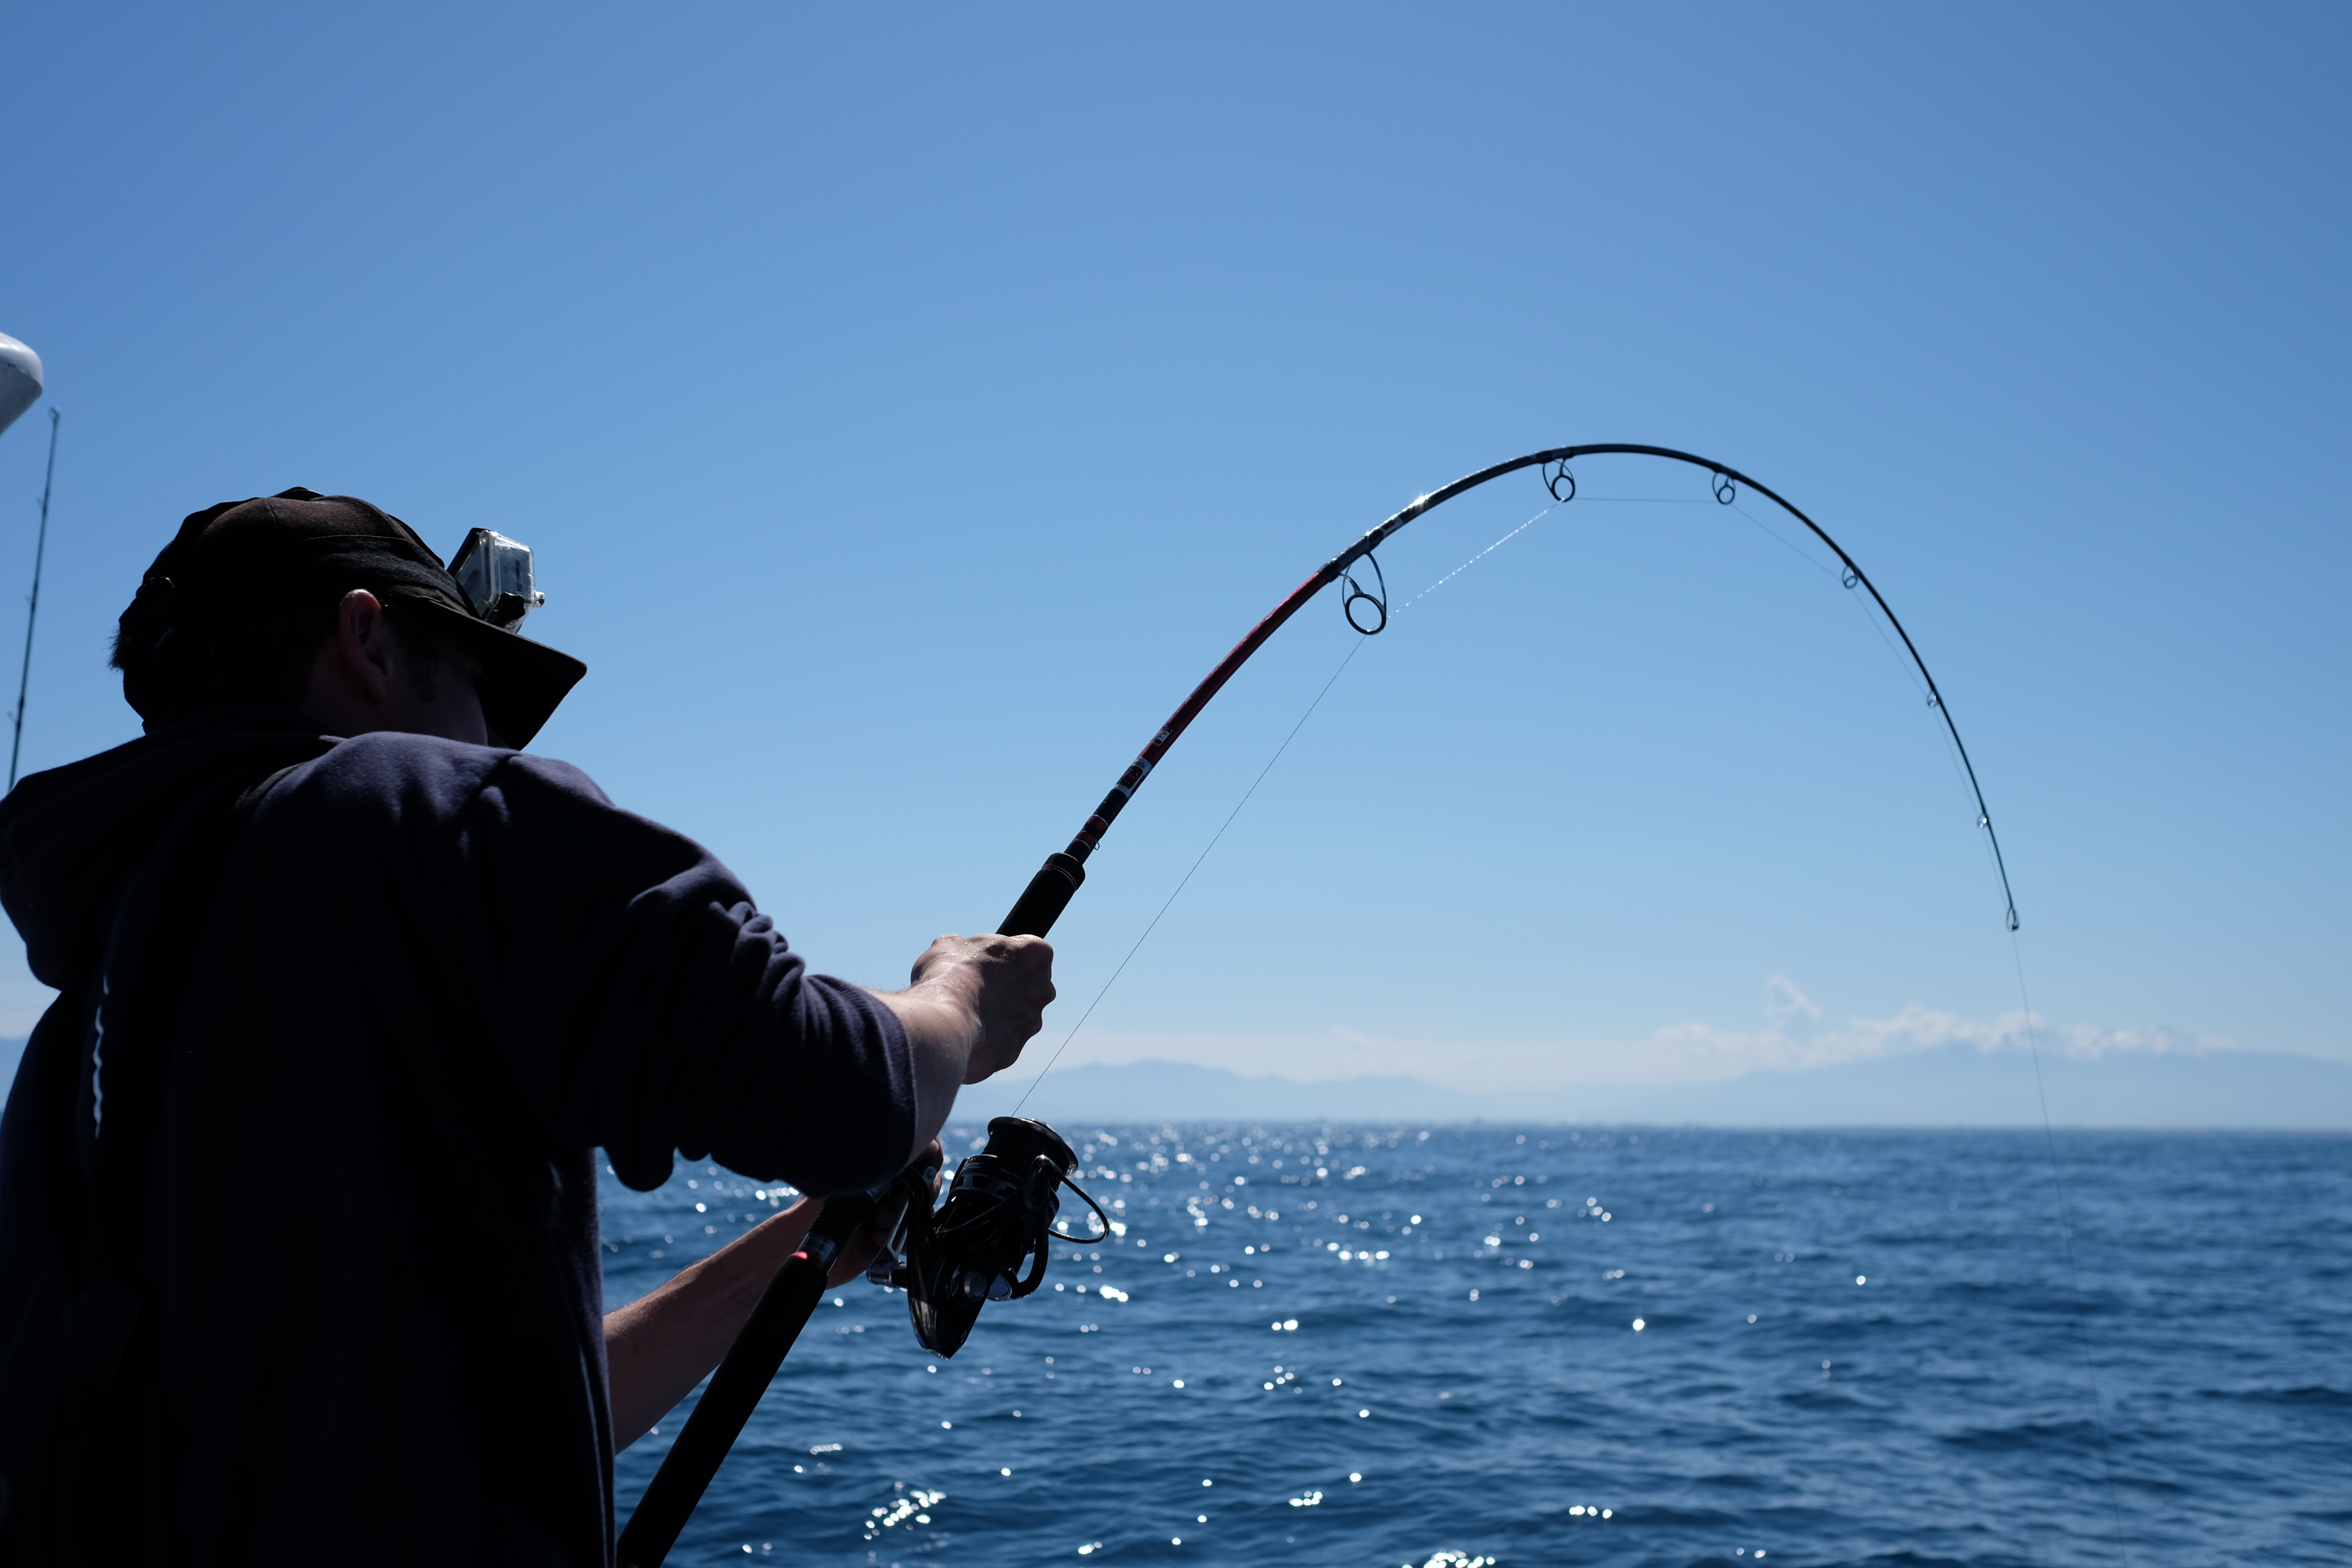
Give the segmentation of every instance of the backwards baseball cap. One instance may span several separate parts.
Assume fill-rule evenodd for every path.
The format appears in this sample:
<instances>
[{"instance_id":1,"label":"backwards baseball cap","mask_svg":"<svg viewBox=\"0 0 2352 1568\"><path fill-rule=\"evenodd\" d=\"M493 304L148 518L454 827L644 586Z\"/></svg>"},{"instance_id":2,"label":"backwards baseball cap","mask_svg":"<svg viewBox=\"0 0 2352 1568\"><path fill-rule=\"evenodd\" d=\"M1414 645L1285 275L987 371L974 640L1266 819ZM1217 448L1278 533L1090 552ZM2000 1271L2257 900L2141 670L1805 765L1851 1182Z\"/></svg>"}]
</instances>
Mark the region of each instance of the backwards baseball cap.
<instances>
[{"instance_id":1,"label":"backwards baseball cap","mask_svg":"<svg viewBox=\"0 0 2352 1568\"><path fill-rule=\"evenodd\" d=\"M303 604L362 587L421 616L480 662L478 686L487 722L506 745L525 746L586 670L584 663L511 630L540 597L530 586L528 551L484 529L469 536L456 576L405 523L365 500L295 488L272 496L223 503L191 515L146 573L137 596L121 617L116 662L124 671L125 700L145 718L177 709L181 697L249 627Z\"/></svg>"}]
</instances>

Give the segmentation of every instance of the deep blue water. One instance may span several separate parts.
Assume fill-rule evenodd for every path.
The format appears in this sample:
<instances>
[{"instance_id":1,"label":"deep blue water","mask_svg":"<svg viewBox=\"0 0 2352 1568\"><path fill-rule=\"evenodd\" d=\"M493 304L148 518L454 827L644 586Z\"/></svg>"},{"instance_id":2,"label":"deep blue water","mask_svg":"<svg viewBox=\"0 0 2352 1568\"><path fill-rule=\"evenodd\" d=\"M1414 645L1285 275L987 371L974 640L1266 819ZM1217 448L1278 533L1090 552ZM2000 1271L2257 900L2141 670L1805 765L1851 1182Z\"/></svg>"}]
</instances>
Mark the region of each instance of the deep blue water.
<instances>
[{"instance_id":1,"label":"deep blue water","mask_svg":"<svg viewBox=\"0 0 2352 1568\"><path fill-rule=\"evenodd\" d=\"M1113 1245L1060 1255L1040 1296L991 1306L958 1357L937 1363L912 1342L901 1297L862 1283L828 1296L671 1561L698 1565L772 1557L828 1563L1666 1564L2352 1563L2352 1141L2326 1137L2061 1133L2057 1145L2082 1285L2078 1310L2041 1134L1071 1125L1093 1188L1129 1228ZM696 1164L650 1195L605 1184L608 1300L617 1305L770 1210L747 1182ZM619 1459L625 1510L684 1417L682 1409Z\"/></svg>"}]
</instances>

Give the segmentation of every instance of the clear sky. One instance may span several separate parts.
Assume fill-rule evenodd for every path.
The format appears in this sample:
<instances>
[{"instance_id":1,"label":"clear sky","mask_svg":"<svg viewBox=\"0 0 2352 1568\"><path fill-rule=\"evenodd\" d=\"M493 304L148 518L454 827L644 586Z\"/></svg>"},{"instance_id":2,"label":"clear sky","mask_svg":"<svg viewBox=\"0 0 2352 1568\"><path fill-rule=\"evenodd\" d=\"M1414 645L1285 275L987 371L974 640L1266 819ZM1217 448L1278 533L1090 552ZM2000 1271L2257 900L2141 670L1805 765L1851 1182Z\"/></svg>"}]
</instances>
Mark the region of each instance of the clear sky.
<instances>
[{"instance_id":1,"label":"clear sky","mask_svg":"<svg viewBox=\"0 0 2352 1568\"><path fill-rule=\"evenodd\" d=\"M886 985L936 931L988 929L1195 679L1296 581L1414 493L1538 446L1612 439L1689 447L1749 471L1805 506L1870 570L1927 656L1971 749L2010 858L2034 1008L2080 1049L2208 1042L2347 1059L2347 41L2342 7L808 6L89 7L27 0L0 13L9 86L0 326L42 353L65 424L26 757L55 766L138 732L102 660L114 618L183 513L295 483L376 500L446 552L477 524L533 543L551 603L531 626L593 668L537 745L719 850L820 967ZM1998 889L1933 716L1837 584L1711 500L1693 471L1596 459L1580 493L1367 643L1072 1048L1070 1061L1160 1057L1307 1078L1400 1071L1463 1088L1693 1077L2000 1035L2019 997ZM1329 600L1313 605L1209 710L1115 831L1061 928L1058 1041L1354 641ZM1432 514L1381 555L1407 597L1542 509L1527 476ZM0 588L28 577L45 416L0 435ZM12 943L0 973L0 1031L21 1032L41 1003Z\"/></svg>"}]
</instances>

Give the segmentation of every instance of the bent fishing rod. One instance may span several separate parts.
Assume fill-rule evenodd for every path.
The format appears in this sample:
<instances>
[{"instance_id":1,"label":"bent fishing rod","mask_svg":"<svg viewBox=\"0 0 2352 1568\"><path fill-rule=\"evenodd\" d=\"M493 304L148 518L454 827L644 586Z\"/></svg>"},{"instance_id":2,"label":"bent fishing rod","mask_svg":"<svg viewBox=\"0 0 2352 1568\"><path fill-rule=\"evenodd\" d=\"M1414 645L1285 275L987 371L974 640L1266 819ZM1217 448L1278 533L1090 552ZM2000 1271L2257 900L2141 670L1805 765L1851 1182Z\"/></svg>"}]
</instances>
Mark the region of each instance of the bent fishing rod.
<instances>
[{"instance_id":1,"label":"bent fishing rod","mask_svg":"<svg viewBox=\"0 0 2352 1568\"><path fill-rule=\"evenodd\" d=\"M1733 468L1680 450L1647 445L1607 443L1547 448L1482 469L1414 500L1326 563L1255 626L1181 704L1118 779L1065 849L1051 853L999 927L999 934L1045 936L1086 879L1086 863L1142 784L1227 682L1295 614L1327 587L1340 584L1342 613L1358 634L1376 636L1389 624L1388 592L1374 552L1402 528L1448 500L1516 471L1536 467L1556 503L1568 503L1577 493L1570 462L1588 456L1631 455L1662 458L1704 469L1717 502L1731 506L1741 485L1764 496L1798 521L1838 557L1843 587L1864 589L1895 631L1946 728L1972 792L2002 888L2008 929L2018 930L2016 907L1985 798L1948 707L1907 631L1854 559L1811 519L1780 494ZM883 1202L898 1195L928 1219L932 1172L910 1172L873 1191L827 1200L802 1250L781 1268L725 1358L622 1534L618 1554L624 1568L658 1568L824 1293L828 1267ZM1066 1179L1076 1160L1044 1124L1002 1117L990 1124L990 1150L973 1164L997 1159L1000 1142L1017 1152L1030 1179L1003 1185L1031 1191L1015 1242L1040 1247L1051 1239L1082 1240L1051 1229L1051 1187ZM970 1185L975 1201L997 1177L984 1173L969 1184L961 1169L945 1216ZM993 1263L961 1268L964 1279L986 1281ZM1359 562L1372 568L1369 587L1354 574ZM1043 1276L1039 1270L1012 1293L1027 1294Z\"/></svg>"},{"instance_id":2,"label":"bent fishing rod","mask_svg":"<svg viewBox=\"0 0 2352 1568\"><path fill-rule=\"evenodd\" d=\"M1065 849L1051 853L1000 927L1000 934L1046 935L1086 878L1086 863L1144 781L1224 685L1287 620L1325 588L1341 583L1343 613L1355 631L1370 637L1385 629L1388 618L1385 586L1373 552L1408 524L1446 501L1500 478L1531 467L1539 468L1554 500L1566 504L1576 493L1570 461L1591 455L1636 455L1663 458L1706 469L1717 501L1728 507L1742 485L1766 497L1794 518L1832 552L1841 563L1843 586L1864 588L1897 635L1952 740L1978 806L1978 824L1988 835L2005 900L2008 929L2018 930L2016 906L1984 796L1951 714L1916 646L1879 591L1848 552L1805 513L1769 488L1730 467L1684 451L1654 446L1610 443L1549 448L1496 464L1414 500L1328 562L1284 599L1235 646L1163 724L1111 788ZM1361 560L1374 567L1373 589L1360 584L1350 570ZM1377 617L1369 626L1358 618L1358 605L1371 605L1363 615Z\"/></svg>"}]
</instances>

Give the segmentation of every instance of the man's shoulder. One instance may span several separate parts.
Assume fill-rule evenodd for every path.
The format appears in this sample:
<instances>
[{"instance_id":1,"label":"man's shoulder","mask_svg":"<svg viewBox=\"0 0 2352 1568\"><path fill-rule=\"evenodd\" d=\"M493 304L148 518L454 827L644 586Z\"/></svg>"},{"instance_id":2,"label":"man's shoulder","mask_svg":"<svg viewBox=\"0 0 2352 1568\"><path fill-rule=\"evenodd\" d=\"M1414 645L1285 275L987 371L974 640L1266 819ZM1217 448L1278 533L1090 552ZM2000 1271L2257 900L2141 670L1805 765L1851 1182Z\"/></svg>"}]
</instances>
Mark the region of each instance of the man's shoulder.
<instances>
[{"instance_id":1,"label":"man's shoulder","mask_svg":"<svg viewBox=\"0 0 2352 1568\"><path fill-rule=\"evenodd\" d=\"M309 805L333 810L389 810L402 815L456 816L488 790L583 798L600 806L610 806L600 789L576 766L550 758L404 731L378 731L341 740L321 756L293 770L270 795L270 806Z\"/></svg>"},{"instance_id":2,"label":"man's shoulder","mask_svg":"<svg viewBox=\"0 0 2352 1568\"><path fill-rule=\"evenodd\" d=\"M253 820L256 832L276 855L307 866L320 853L347 854L372 843L412 865L466 864L483 876L526 865L537 906L570 896L599 908L613 896L634 898L650 888L677 883L677 896L730 905L750 899L729 872L698 844L673 829L615 806L579 768L546 757L407 733L376 732L338 742L329 753L293 771L270 790Z\"/></svg>"}]
</instances>

